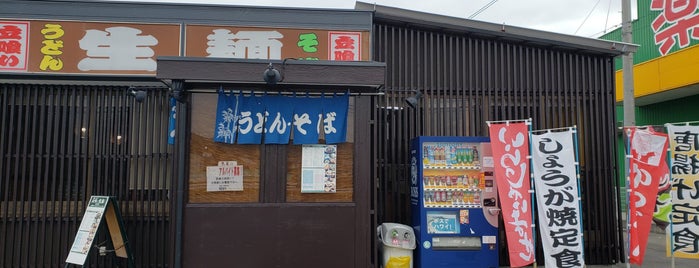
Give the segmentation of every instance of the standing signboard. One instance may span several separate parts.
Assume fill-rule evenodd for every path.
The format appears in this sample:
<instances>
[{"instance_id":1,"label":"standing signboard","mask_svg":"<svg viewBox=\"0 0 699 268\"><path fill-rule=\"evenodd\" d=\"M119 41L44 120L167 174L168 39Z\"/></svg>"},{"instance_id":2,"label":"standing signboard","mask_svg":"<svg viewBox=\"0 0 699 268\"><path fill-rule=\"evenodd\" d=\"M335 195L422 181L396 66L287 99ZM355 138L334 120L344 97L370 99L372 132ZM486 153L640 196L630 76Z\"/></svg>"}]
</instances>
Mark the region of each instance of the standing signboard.
<instances>
[{"instance_id":1,"label":"standing signboard","mask_svg":"<svg viewBox=\"0 0 699 268\"><path fill-rule=\"evenodd\" d=\"M133 258L124 229L123 223L116 201L113 197L105 196L92 196L84 213L84 215L65 263L70 263L80 265L84 265L96 236L100 228L103 219L106 221L116 257L128 258L129 268L134 266Z\"/></svg>"}]
</instances>

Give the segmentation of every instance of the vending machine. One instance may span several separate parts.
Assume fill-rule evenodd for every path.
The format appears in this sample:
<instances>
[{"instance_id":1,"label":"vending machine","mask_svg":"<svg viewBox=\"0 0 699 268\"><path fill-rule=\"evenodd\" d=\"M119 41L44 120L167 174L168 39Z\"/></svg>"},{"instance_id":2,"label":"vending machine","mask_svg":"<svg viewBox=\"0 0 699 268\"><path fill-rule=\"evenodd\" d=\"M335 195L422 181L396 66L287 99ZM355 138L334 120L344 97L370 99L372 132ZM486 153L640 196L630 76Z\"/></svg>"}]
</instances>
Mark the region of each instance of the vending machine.
<instances>
[{"instance_id":1,"label":"vending machine","mask_svg":"<svg viewBox=\"0 0 699 268\"><path fill-rule=\"evenodd\" d=\"M411 192L412 224L416 236L415 267L498 267L498 218L500 210L497 206L497 192L493 169L494 165L488 137L442 137L422 136L411 140Z\"/></svg>"}]
</instances>

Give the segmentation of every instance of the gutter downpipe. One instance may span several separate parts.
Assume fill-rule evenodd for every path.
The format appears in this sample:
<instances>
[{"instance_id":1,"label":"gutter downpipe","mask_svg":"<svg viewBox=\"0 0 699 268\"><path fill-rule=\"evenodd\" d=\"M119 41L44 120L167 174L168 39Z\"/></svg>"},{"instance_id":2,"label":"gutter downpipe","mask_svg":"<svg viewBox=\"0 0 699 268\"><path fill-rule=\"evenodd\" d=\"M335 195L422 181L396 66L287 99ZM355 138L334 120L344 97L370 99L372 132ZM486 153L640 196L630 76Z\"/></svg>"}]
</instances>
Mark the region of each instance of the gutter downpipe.
<instances>
[{"instance_id":1,"label":"gutter downpipe","mask_svg":"<svg viewBox=\"0 0 699 268\"><path fill-rule=\"evenodd\" d=\"M176 170L176 187L175 232L175 237L174 268L182 268L182 249L183 245L182 241L183 225L184 187L185 183L187 156L186 151L186 134L188 122L188 114L187 113L188 107L185 94L184 82L180 80L172 80L173 97L177 100L176 121L176 161L177 165Z\"/></svg>"}]
</instances>

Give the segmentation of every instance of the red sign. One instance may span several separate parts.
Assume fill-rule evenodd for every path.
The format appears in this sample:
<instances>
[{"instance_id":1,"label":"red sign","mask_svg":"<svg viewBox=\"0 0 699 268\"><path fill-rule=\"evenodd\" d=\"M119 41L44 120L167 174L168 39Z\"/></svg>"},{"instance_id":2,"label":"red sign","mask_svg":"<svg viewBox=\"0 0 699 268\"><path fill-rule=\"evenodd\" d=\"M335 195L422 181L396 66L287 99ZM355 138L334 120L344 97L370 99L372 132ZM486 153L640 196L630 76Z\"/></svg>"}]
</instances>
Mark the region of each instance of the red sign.
<instances>
[{"instance_id":1,"label":"red sign","mask_svg":"<svg viewBox=\"0 0 699 268\"><path fill-rule=\"evenodd\" d=\"M361 60L361 34L358 32L329 32L329 40L330 48L329 59L333 60L344 61L356 61Z\"/></svg>"},{"instance_id":2,"label":"red sign","mask_svg":"<svg viewBox=\"0 0 699 268\"><path fill-rule=\"evenodd\" d=\"M495 167L494 169L505 227L511 267L519 267L529 265L535 261L535 253L532 226L532 205L530 192L529 149L528 126L523 122L522 123L490 124L490 138Z\"/></svg>"},{"instance_id":3,"label":"red sign","mask_svg":"<svg viewBox=\"0 0 699 268\"><path fill-rule=\"evenodd\" d=\"M686 48L690 43L691 39L699 40L699 15L696 11L699 7L699 1L695 0L676 1L674 0L652 0L650 10L660 12L651 25L655 35L655 44L659 45L658 49L662 56L669 53L672 48L677 44L681 48Z\"/></svg>"},{"instance_id":4,"label":"red sign","mask_svg":"<svg viewBox=\"0 0 699 268\"><path fill-rule=\"evenodd\" d=\"M630 196L629 200L630 216L630 225L629 234L630 240L629 253L630 263L642 265L656 202L660 179L669 180L669 170L665 159L668 146L668 138L667 134L655 132L651 129L641 130L632 127L631 132L630 140L631 153L632 157L629 161L630 187Z\"/></svg>"},{"instance_id":5,"label":"red sign","mask_svg":"<svg viewBox=\"0 0 699 268\"><path fill-rule=\"evenodd\" d=\"M29 22L24 22L0 21L0 70L5 71L27 71L27 53L29 26Z\"/></svg>"}]
</instances>

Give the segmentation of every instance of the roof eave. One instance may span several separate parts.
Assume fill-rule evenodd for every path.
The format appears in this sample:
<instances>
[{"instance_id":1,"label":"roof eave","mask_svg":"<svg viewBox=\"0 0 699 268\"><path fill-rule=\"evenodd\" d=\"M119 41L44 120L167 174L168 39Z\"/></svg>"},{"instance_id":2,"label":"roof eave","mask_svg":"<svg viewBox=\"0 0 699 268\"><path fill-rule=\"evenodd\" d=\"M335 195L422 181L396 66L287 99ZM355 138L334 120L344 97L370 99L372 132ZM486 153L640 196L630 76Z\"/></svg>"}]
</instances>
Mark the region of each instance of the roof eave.
<instances>
[{"instance_id":1,"label":"roof eave","mask_svg":"<svg viewBox=\"0 0 699 268\"><path fill-rule=\"evenodd\" d=\"M459 32L520 42L585 51L616 56L635 52L639 46L635 44L576 36L531 29L526 28L459 18L390 7L361 2L357 1L355 10L368 11L373 11L375 19L411 24L453 32Z\"/></svg>"}]
</instances>

